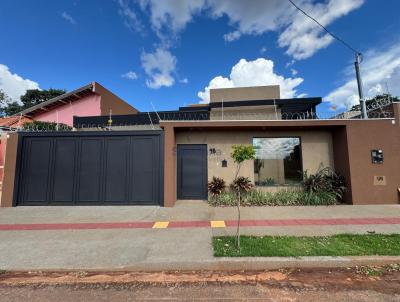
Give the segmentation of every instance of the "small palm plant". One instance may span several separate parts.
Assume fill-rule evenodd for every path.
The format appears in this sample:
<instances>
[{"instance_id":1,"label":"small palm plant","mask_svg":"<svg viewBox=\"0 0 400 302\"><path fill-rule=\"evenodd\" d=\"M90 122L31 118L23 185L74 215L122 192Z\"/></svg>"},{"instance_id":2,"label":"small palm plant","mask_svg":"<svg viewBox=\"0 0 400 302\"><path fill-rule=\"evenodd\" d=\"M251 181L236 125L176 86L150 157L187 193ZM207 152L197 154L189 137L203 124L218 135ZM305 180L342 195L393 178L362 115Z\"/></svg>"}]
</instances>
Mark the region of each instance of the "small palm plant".
<instances>
[{"instance_id":1,"label":"small palm plant","mask_svg":"<svg viewBox=\"0 0 400 302\"><path fill-rule=\"evenodd\" d=\"M208 184L208 190L210 194L213 198L218 198L224 191L226 187L225 181L221 178L217 177L214 176L210 182Z\"/></svg>"}]
</instances>

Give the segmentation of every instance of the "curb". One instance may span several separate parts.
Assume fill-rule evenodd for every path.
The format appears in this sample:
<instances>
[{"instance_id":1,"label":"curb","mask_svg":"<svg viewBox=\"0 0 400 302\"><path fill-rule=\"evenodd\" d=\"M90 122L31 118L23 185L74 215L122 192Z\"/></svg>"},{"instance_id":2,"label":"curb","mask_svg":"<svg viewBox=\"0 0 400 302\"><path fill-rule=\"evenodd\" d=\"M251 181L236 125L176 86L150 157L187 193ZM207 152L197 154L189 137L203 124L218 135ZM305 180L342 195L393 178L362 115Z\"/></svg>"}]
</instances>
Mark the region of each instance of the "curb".
<instances>
[{"instance_id":1,"label":"curb","mask_svg":"<svg viewBox=\"0 0 400 302\"><path fill-rule=\"evenodd\" d=\"M270 270L296 268L307 268L311 269L326 268L343 268L361 266L377 266L400 263L400 256L357 256L341 257L320 256L316 257L240 257L236 258L232 257L220 257L209 260L205 260L178 262L167 261L153 262L143 262L128 266L88 268L83 267L77 268L72 267L68 268L25 268L5 270L11 272L33 271L52 272L74 272L78 271L99 272L147 272L170 271L213 271Z\"/></svg>"}]
</instances>

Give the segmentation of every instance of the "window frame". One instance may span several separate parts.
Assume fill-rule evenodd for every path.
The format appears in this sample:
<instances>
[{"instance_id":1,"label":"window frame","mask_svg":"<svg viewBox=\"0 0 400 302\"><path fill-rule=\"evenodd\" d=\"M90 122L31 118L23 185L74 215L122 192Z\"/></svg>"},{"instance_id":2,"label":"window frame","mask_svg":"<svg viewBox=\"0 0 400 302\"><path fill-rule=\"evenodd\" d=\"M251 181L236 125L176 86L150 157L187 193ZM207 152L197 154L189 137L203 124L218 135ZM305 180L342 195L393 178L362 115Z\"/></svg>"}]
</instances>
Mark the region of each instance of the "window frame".
<instances>
[{"instance_id":1,"label":"window frame","mask_svg":"<svg viewBox=\"0 0 400 302\"><path fill-rule=\"evenodd\" d=\"M300 182L298 184L294 185L284 184L282 185L280 184L272 186L254 186L257 187L277 187L282 186L280 187L287 186L299 186L301 181L303 180L304 171L303 158L302 140L301 136L297 135L289 136L290 135L287 135L283 136L266 136L268 137L262 136L252 136L251 145L252 143L253 149L254 147L254 142L253 144L254 139L265 139L284 138L295 138L299 139L299 143L300 149L299 147L300 158L301 178ZM254 162L253 164L253 174L254 172ZM254 185L255 183L255 178L254 180Z\"/></svg>"}]
</instances>

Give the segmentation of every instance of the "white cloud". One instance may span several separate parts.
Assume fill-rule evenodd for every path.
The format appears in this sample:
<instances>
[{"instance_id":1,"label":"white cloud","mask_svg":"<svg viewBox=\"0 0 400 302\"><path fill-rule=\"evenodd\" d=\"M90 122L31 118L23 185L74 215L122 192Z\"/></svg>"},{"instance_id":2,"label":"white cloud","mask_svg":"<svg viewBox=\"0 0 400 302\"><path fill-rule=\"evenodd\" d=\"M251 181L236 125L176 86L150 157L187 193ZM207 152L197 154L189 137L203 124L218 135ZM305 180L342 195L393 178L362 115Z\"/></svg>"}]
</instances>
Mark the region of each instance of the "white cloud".
<instances>
[{"instance_id":1,"label":"white cloud","mask_svg":"<svg viewBox=\"0 0 400 302\"><path fill-rule=\"evenodd\" d=\"M140 7L144 10L150 12L150 21L154 30L158 33L160 37L164 37L163 33L166 29L175 34L184 29L187 24L198 14L205 12L213 18L227 17L233 29L222 37L227 41L234 41L245 35L259 35L271 31L279 32L278 46L286 48L286 53L297 60L306 59L319 50L326 47L332 42L332 38L328 35L316 24L294 8L288 1L276 0L252 0L250 6L248 1L242 0L233 1L229 0L189 0L185 1L175 0L140 0ZM330 0L319 2L312 0L297 0L296 3L312 16L319 20L322 24L326 26L361 6L365 0Z\"/></svg>"},{"instance_id":2,"label":"white cloud","mask_svg":"<svg viewBox=\"0 0 400 302\"><path fill-rule=\"evenodd\" d=\"M13 101L20 102L20 96L25 94L26 90L31 89L40 89L38 83L28 79L23 78L17 74L13 74L6 65L0 64L0 89L4 91L11 99Z\"/></svg>"},{"instance_id":3,"label":"white cloud","mask_svg":"<svg viewBox=\"0 0 400 302\"><path fill-rule=\"evenodd\" d=\"M317 25L313 21L309 19L300 12L296 11L296 14L292 15L292 20L284 31L280 35L278 41L279 46L283 47L287 47L286 53L298 60L304 59L310 57L317 51L328 46L333 40L333 38L327 34ZM364 0L331 0L325 3L319 3L313 4L309 1L305 1L299 2L299 5L310 15L318 20L322 24L326 26L342 16L346 15L353 10L358 8L363 4Z\"/></svg>"},{"instance_id":4,"label":"white cloud","mask_svg":"<svg viewBox=\"0 0 400 302\"><path fill-rule=\"evenodd\" d=\"M205 5L205 0L190 0L186 1L178 0L139 0L140 6L142 10L150 12L150 21L153 28L160 38L165 39L163 31L172 31L172 33L176 33L183 29L192 19L192 16L200 12Z\"/></svg>"},{"instance_id":5,"label":"white cloud","mask_svg":"<svg viewBox=\"0 0 400 302\"><path fill-rule=\"evenodd\" d=\"M266 47L262 47L260 50L261 55L262 54L266 53L267 49Z\"/></svg>"},{"instance_id":6,"label":"white cloud","mask_svg":"<svg viewBox=\"0 0 400 302\"><path fill-rule=\"evenodd\" d=\"M242 36L240 35L242 35L240 31L235 31L231 32L226 34L225 33L223 37L225 41L230 42L237 40Z\"/></svg>"},{"instance_id":7,"label":"white cloud","mask_svg":"<svg viewBox=\"0 0 400 302\"><path fill-rule=\"evenodd\" d=\"M131 8L129 0L118 0L119 10L118 8L118 13L123 17L125 26L130 30L139 32L143 30L143 26L141 22L139 20L134 10Z\"/></svg>"},{"instance_id":8,"label":"white cloud","mask_svg":"<svg viewBox=\"0 0 400 302\"><path fill-rule=\"evenodd\" d=\"M296 90L295 88L303 82L303 78L284 78L283 76L279 75L274 72L274 63L270 60L262 58L259 58L253 61L249 61L242 59L232 67L229 77L217 76L212 79L203 91L198 92L198 96L201 100L201 102L205 103L209 102L209 90L212 88L224 88L239 87L252 86L275 85L280 85L281 97L284 98L291 98L296 96Z\"/></svg>"},{"instance_id":9,"label":"white cloud","mask_svg":"<svg viewBox=\"0 0 400 302\"><path fill-rule=\"evenodd\" d=\"M142 65L148 78L146 81L147 86L153 89L157 89L164 86L169 87L173 85L175 81L173 74L175 70L176 64L176 57L171 54L167 49L157 48L154 53L149 53L143 52L141 58Z\"/></svg>"},{"instance_id":10,"label":"white cloud","mask_svg":"<svg viewBox=\"0 0 400 302\"><path fill-rule=\"evenodd\" d=\"M63 12L61 15L63 19L64 19L71 24L74 25L77 23L75 19L70 15L66 12Z\"/></svg>"},{"instance_id":11,"label":"white cloud","mask_svg":"<svg viewBox=\"0 0 400 302\"><path fill-rule=\"evenodd\" d=\"M190 81L186 78L184 78L179 81L179 82L183 84L186 84Z\"/></svg>"},{"instance_id":12,"label":"white cloud","mask_svg":"<svg viewBox=\"0 0 400 302\"><path fill-rule=\"evenodd\" d=\"M387 86L390 93L394 95L400 95L400 42L398 42L384 50L374 50L367 52L361 65L361 72L365 96L370 98L385 91ZM355 71L349 68L345 73L347 76L347 81L341 86L330 92L324 99L324 100L340 108L348 108L358 103L359 101Z\"/></svg>"},{"instance_id":13,"label":"white cloud","mask_svg":"<svg viewBox=\"0 0 400 302\"><path fill-rule=\"evenodd\" d=\"M127 79L131 80L135 80L139 77L138 76L135 72L131 71L129 71L121 75L121 77Z\"/></svg>"},{"instance_id":14,"label":"white cloud","mask_svg":"<svg viewBox=\"0 0 400 302\"><path fill-rule=\"evenodd\" d=\"M292 76L296 76L298 73L298 71L296 69L292 68L290 69Z\"/></svg>"}]
</instances>

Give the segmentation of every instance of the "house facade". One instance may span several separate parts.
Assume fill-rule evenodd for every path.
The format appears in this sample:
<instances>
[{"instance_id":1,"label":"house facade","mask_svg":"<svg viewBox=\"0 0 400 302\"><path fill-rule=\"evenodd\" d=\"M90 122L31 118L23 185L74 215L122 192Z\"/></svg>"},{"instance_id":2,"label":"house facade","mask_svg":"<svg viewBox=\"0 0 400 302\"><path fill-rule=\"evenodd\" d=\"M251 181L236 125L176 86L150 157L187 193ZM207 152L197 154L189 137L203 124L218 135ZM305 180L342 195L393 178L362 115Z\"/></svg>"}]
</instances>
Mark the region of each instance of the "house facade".
<instances>
[{"instance_id":1,"label":"house facade","mask_svg":"<svg viewBox=\"0 0 400 302\"><path fill-rule=\"evenodd\" d=\"M77 205L96 204L149 204L165 206L173 206L176 200L207 200L207 182L214 176L221 177L229 184L235 175L236 167L230 156L232 146L238 144L253 145L256 150L256 160L244 163L240 175L249 177L257 189L270 191L298 187L302 179L303 172L314 173L324 167L330 167L345 177L348 189L343 201L352 204L399 204L400 193L400 103L391 103L392 117L361 119L319 119L316 109L322 98L280 99L279 86L211 89L209 104L182 107L175 111L153 112L138 112L133 114L113 115L111 121L108 115L74 117L75 132L63 133L21 133L13 135L8 141L12 150L6 154L6 168L7 188L2 197L1 206L59 204Z\"/></svg>"}]
</instances>

